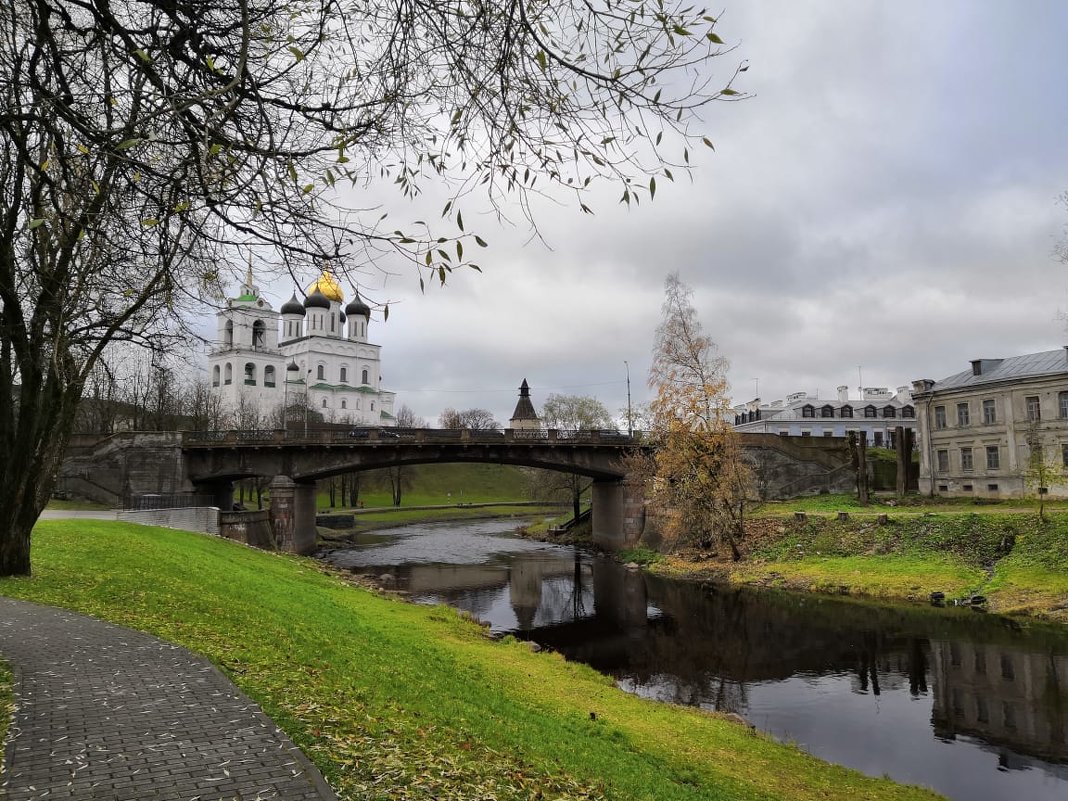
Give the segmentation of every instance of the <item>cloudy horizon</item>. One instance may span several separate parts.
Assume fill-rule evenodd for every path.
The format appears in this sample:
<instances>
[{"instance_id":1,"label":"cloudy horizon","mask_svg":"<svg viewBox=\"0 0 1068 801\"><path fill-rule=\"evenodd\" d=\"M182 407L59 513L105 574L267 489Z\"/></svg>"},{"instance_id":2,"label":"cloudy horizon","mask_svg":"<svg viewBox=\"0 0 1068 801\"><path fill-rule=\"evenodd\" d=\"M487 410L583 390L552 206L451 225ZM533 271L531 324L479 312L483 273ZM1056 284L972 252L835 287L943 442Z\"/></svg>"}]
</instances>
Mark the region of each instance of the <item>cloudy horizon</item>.
<instances>
[{"instance_id":1,"label":"cloudy horizon","mask_svg":"<svg viewBox=\"0 0 1068 801\"><path fill-rule=\"evenodd\" d=\"M538 408L550 392L596 396L613 412L626 407L626 365L635 404L649 399L646 379L666 274L676 271L690 287L702 326L727 359L734 402L780 399L797 390L832 398L838 385L897 387L919 378L940 379L966 368L968 361L1053 349L1068 341L1061 310L1068 308L1068 269L1052 256L1068 216L1059 198L1068 188L1068 149L1064 148L1065 116L1057 101L1066 72L1062 33L1068 29L1068 5L1055 2L800 2L764 1L727 4L717 31L736 48L715 66L724 77L743 59L750 67L737 87L752 95L742 102L713 104L705 128L716 149L697 154L694 176L659 181L656 201L629 209L595 193L593 217L547 202L538 202L539 241L522 225L498 227L489 215L464 217L490 244L476 256L484 272L462 271L420 293L415 273L369 271L361 287L373 300L390 301L389 321L376 312L370 338L382 346L383 386L432 425L444 408L487 408L505 425L525 377ZM287 281L263 287L276 309L291 294Z\"/></svg>"}]
</instances>

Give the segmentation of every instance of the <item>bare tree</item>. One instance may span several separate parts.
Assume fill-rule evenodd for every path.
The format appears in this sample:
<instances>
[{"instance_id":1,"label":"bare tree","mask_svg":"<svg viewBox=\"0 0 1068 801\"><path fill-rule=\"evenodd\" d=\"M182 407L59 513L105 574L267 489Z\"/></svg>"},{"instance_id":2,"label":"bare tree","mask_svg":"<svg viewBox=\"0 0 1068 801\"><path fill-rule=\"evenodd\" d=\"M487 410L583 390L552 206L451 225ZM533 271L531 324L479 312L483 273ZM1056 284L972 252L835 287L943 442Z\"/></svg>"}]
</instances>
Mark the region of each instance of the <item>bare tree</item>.
<instances>
[{"instance_id":1,"label":"bare tree","mask_svg":"<svg viewBox=\"0 0 1068 801\"><path fill-rule=\"evenodd\" d=\"M477 408L458 410L446 408L439 417L439 427L443 429L494 430L499 430L501 427L499 422L495 420L493 414L488 410Z\"/></svg>"},{"instance_id":2,"label":"bare tree","mask_svg":"<svg viewBox=\"0 0 1068 801\"><path fill-rule=\"evenodd\" d=\"M740 96L731 86L742 65L717 82L710 72L711 59L725 51L713 18L683 3L634 4L626 13L608 2L429 2L326 0L298 5L262 0L204 2L143 0L10 0L0 5L0 445L0 576L30 571L30 532L49 495L89 372L111 341L129 341L167 350L166 337L183 335L182 313L191 302L220 297L222 285L251 252L297 277L324 259L376 263L387 257L409 262L423 279L444 281L453 269L474 266L464 253L486 242L465 226L462 207L477 188L492 208L529 210L529 194L560 190L588 213L587 192L598 183L617 184L627 204L654 197L657 180L689 168L689 147L701 141L698 112L709 101ZM426 181L447 182L451 196L440 223L387 224L382 210L345 208L342 187L372 181L415 196Z\"/></svg>"},{"instance_id":3,"label":"bare tree","mask_svg":"<svg viewBox=\"0 0 1068 801\"><path fill-rule=\"evenodd\" d=\"M588 431L613 428L614 424L611 413L599 400L590 396L559 394L553 393L547 396L542 406L541 418L547 427L575 431ZM592 480L578 473L549 472L547 479L547 490L565 491L571 500L573 517L577 518L581 512L581 497L592 485Z\"/></svg>"}]
</instances>

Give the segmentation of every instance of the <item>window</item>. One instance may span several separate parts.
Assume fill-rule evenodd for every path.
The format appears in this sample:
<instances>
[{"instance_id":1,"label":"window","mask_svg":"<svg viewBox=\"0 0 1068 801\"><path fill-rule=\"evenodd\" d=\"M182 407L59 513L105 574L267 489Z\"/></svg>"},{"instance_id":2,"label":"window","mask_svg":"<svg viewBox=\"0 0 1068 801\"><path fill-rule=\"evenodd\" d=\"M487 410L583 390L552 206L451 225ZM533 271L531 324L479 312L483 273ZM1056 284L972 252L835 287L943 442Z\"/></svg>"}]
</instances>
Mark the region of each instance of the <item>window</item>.
<instances>
[{"instance_id":1,"label":"window","mask_svg":"<svg viewBox=\"0 0 1068 801\"><path fill-rule=\"evenodd\" d=\"M821 418L834 418L834 410L832 406L828 404L821 407Z\"/></svg>"},{"instance_id":2,"label":"window","mask_svg":"<svg viewBox=\"0 0 1068 801\"><path fill-rule=\"evenodd\" d=\"M224 378L224 384L228 385L232 384L232 366L230 362L225 365Z\"/></svg>"},{"instance_id":3,"label":"window","mask_svg":"<svg viewBox=\"0 0 1068 801\"><path fill-rule=\"evenodd\" d=\"M873 405L869 405L864 408L864 417L873 419L877 417L877 413L876 409Z\"/></svg>"},{"instance_id":4,"label":"window","mask_svg":"<svg viewBox=\"0 0 1068 801\"><path fill-rule=\"evenodd\" d=\"M332 313L330 316L330 331L333 333L335 330L335 317Z\"/></svg>"},{"instance_id":5,"label":"window","mask_svg":"<svg viewBox=\"0 0 1068 801\"><path fill-rule=\"evenodd\" d=\"M907 405L903 407L902 406L901 415L902 418L915 418L915 411L914 407L910 405Z\"/></svg>"},{"instance_id":6,"label":"window","mask_svg":"<svg viewBox=\"0 0 1068 801\"><path fill-rule=\"evenodd\" d=\"M232 320L228 320L224 328L224 345L227 347L233 347L233 334L234 326Z\"/></svg>"},{"instance_id":7,"label":"window","mask_svg":"<svg viewBox=\"0 0 1068 801\"><path fill-rule=\"evenodd\" d=\"M1059 417L1063 419L1068 418L1068 392L1060 392L1058 396L1059 413Z\"/></svg>"},{"instance_id":8,"label":"window","mask_svg":"<svg viewBox=\"0 0 1068 801\"><path fill-rule=\"evenodd\" d=\"M824 431L823 436L826 437L833 437L834 435L833 431Z\"/></svg>"},{"instance_id":9,"label":"window","mask_svg":"<svg viewBox=\"0 0 1068 801\"><path fill-rule=\"evenodd\" d=\"M949 455L948 450L937 450L937 470L940 472L948 472L949 468Z\"/></svg>"},{"instance_id":10,"label":"window","mask_svg":"<svg viewBox=\"0 0 1068 801\"><path fill-rule=\"evenodd\" d=\"M1041 443L1030 444L1030 465L1033 470L1037 470L1043 466L1045 454Z\"/></svg>"},{"instance_id":11,"label":"window","mask_svg":"<svg viewBox=\"0 0 1068 801\"><path fill-rule=\"evenodd\" d=\"M265 346L265 323L261 320L254 320L252 328L252 344L254 349L263 349Z\"/></svg>"},{"instance_id":12,"label":"window","mask_svg":"<svg viewBox=\"0 0 1068 801\"><path fill-rule=\"evenodd\" d=\"M369 374L366 368L362 370L361 381L364 385L369 383Z\"/></svg>"},{"instance_id":13,"label":"window","mask_svg":"<svg viewBox=\"0 0 1068 801\"><path fill-rule=\"evenodd\" d=\"M811 431L802 431L801 434L802 437L811 437Z\"/></svg>"},{"instance_id":14,"label":"window","mask_svg":"<svg viewBox=\"0 0 1068 801\"><path fill-rule=\"evenodd\" d=\"M841 408L840 413L841 418L853 418L853 409L851 405L846 405Z\"/></svg>"},{"instance_id":15,"label":"window","mask_svg":"<svg viewBox=\"0 0 1068 801\"><path fill-rule=\"evenodd\" d=\"M244 383L247 385L256 385L256 366L252 363L246 363L244 367Z\"/></svg>"},{"instance_id":16,"label":"window","mask_svg":"<svg viewBox=\"0 0 1068 801\"><path fill-rule=\"evenodd\" d=\"M992 483L987 485L987 490L990 492L997 492L999 488L999 485L995 483Z\"/></svg>"},{"instance_id":17,"label":"window","mask_svg":"<svg viewBox=\"0 0 1068 801\"><path fill-rule=\"evenodd\" d=\"M1015 680L1015 673L1012 655L1007 653L1001 653L1000 658L1001 674L1003 679L1010 680Z\"/></svg>"},{"instance_id":18,"label":"window","mask_svg":"<svg viewBox=\"0 0 1068 801\"><path fill-rule=\"evenodd\" d=\"M948 490L948 484L940 484L937 489L941 492L947 492Z\"/></svg>"},{"instance_id":19,"label":"window","mask_svg":"<svg viewBox=\"0 0 1068 801\"><path fill-rule=\"evenodd\" d=\"M958 403L956 408L957 414L957 425L960 427L967 427L970 423L970 410L969 405L966 401L965 403Z\"/></svg>"},{"instance_id":20,"label":"window","mask_svg":"<svg viewBox=\"0 0 1068 801\"><path fill-rule=\"evenodd\" d=\"M966 492L971 492L973 489L973 485L969 484L966 484L962 485L962 490Z\"/></svg>"},{"instance_id":21,"label":"window","mask_svg":"<svg viewBox=\"0 0 1068 801\"><path fill-rule=\"evenodd\" d=\"M269 387L275 387L275 368L272 366L266 366L264 369L264 386Z\"/></svg>"},{"instance_id":22,"label":"window","mask_svg":"<svg viewBox=\"0 0 1068 801\"><path fill-rule=\"evenodd\" d=\"M780 430L777 435L784 437L789 435L789 430ZM1068 444L1065 447L1065 459L1068 460ZM1065 462L1068 464L1068 461Z\"/></svg>"},{"instance_id":23,"label":"window","mask_svg":"<svg viewBox=\"0 0 1068 801\"><path fill-rule=\"evenodd\" d=\"M319 364L316 371L316 376L317 380L325 380L325 365Z\"/></svg>"},{"instance_id":24,"label":"window","mask_svg":"<svg viewBox=\"0 0 1068 801\"><path fill-rule=\"evenodd\" d=\"M344 398L341 401L341 409L346 409L347 407L347 402Z\"/></svg>"},{"instance_id":25,"label":"window","mask_svg":"<svg viewBox=\"0 0 1068 801\"><path fill-rule=\"evenodd\" d=\"M1062 464L1064 467L1068 467L1068 444L1064 444L1062 447Z\"/></svg>"},{"instance_id":26,"label":"window","mask_svg":"<svg viewBox=\"0 0 1068 801\"><path fill-rule=\"evenodd\" d=\"M986 454L987 470L996 470L1000 468L999 450L999 446L986 446Z\"/></svg>"},{"instance_id":27,"label":"window","mask_svg":"<svg viewBox=\"0 0 1068 801\"><path fill-rule=\"evenodd\" d=\"M375 406L373 400L370 404L370 410L373 411Z\"/></svg>"},{"instance_id":28,"label":"window","mask_svg":"<svg viewBox=\"0 0 1068 801\"><path fill-rule=\"evenodd\" d=\"M896 409L892 406L889 405L883 408L883 418L896 418Z\"/></svg>"},{"instance_id":29,"label":"window","mask_svg":"<svg viewBox=\"0 0 1068 801\"><path fill-rule=\"evenodd\" d=\"M883 446L883 442L884 436L882 431L875 431L874 434L874 447L878 448Z\"/></svg>"},{"instance_id":30,"label":"window","mask_svg":"<svg viewBox=\"0 0 1068 801\"><path fill-rule=\"evenodd\" d=\"M1025 399L1026 412L1028 421L1035 422L1041 420L1041 413L1040 400L1038 396L1027 396Z\"/></svg>"},{"instance_id":31,"label":"window","mask_svg":"<svg viewBox=\"0 0 1068 801\"><path fill-rule=\"evenodd\" d=\"M962 471L971 471L974 469L973 464L973 456L971 447L962 447L960 450L960 462Z\"/></svg>"},{"instance_id":32,"label":"window","mask_svg":"<svg viewBox=\"0 0 1068 801\"><path fill-rule=\"evenodd\" d=\"M217 364L213 369L212 374L212 386L217 388L220 384L220 368Z\"/></svg>"},{"instance_id":33,"label":"window","mask_svg":"<svg viewBox=\"0 0 1068 801\"><path fill-rule=\"evenodd\" d=\"M322 408L327 408L327 399L325 398L323 399L322 400Z\"/></svg>"},{"instance_id":34,"label":"window","mask_svg":"<svg viewBox=\"0 0 1068 801\"><path fill-rule=\"evenodd\" d=\"M997 422L996 403L994 399L988 399L983 401L983 420L984 424L993 424Z\"/></svg>"},{"instance_id":35,"label":"window","mask_svg":"<svg viewBox=\"0 0 1068 801\"><path fill-rule=\"evenodd\" d=\"M340 367L340 383L347 383L347 367Z\"/></svg>"},{"instance_id":36,"label":"window","mask_svg":"<svg viewBox=\"0 0 1068 801\"><path fill-rule=\"evenodd\" d=\"M936 430L941 430L946 428L946 410L944 406L936 406L934 410L934 426Z\"/></svg>"},{"instance_id":37,"label":"window","mask_svg":"<svg viewBox=\"0 0 1068 801\"><path fill-rule=\"evenodd\" d=\"M802 407L802 418L815 418L815 411L813 406L807 404Z\"/></svg>"}]
</instances>

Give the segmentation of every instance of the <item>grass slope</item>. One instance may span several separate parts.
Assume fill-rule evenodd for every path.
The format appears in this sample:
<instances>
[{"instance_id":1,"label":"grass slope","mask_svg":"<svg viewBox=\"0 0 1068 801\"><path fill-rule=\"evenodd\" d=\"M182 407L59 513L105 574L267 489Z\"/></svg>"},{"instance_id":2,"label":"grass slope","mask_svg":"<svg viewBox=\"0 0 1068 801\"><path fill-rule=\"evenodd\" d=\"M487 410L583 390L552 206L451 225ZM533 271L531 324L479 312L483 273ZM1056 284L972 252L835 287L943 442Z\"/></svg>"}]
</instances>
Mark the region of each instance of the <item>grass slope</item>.
<instances>
[{"instance_id":1,"label":"grass slope","mask_svg":"<svg viewBox=\"0 0 1068 801\"><path fill-rule=\"evenodd\" d=\"M402 506L435 505L453 503L477 503L526 500L529 495L529 480L521 469L512 465L480 464L468 464L418 465L407 468L407 479L411 485L402 491ZM360 490L359 497L365 507L392 506L392 496L388 483L384 483L383 475L369 477ZM319 493L318 504L321 509L329 506L329 494Z\"/></svg>"},{"instance_id":2,"label":"grass slope","mask_svg":"<svg viewBox=\"0 0 1068 801\"><path fill-rule=\"evenodd\" d=\"M926 600L931 592L942 591L950 598L962 598L974 593L986 595L994 612L1030 614L1068 623L1068 513L1053 512L1044 520L1024 509L1015 509L1002 514L973 510L963 514L951 508L939 513L914 514L893 512L885 525L864 517L844 521L812 516L803 521L768 518L751 521L746 559L739 563L719 562L703 563L694 558L672 558L656 566L657 571L676 574L717 572L735 583L896 599Z\"/></svg>"},{"instance_id":3,"label":"grass slope","mask_svg":"<svg viewBox=\"0 0 1068 801\"><path fill-rule=\"evenodd\" d=\"M447 609L414 606L355 589L311 561L263 553L223 540L170 530L99 521L44 521L35 529L34 577L0 580L0 593L70 608L159 635L203 653L216 662L314 759L344 799L664 799L931 799L935 795L829 765L714 715L637 699L616 689L609 679L555 655L533 654L523 643L490 641L476 624Z\"/></svg>"}]
</instances>

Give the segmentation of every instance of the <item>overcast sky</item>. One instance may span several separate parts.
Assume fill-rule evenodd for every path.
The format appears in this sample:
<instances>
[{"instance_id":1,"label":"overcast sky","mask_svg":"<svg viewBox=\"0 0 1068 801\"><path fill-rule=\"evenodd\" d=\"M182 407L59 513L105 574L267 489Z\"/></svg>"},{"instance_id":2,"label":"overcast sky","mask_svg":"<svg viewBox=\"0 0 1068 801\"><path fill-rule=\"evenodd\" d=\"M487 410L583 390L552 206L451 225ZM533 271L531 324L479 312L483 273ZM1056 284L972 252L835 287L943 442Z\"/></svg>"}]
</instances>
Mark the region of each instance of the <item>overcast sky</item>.
<instances>
[{"instance_id":1,"label":"overcast sky","mask_svg":"<svg viewBox=\"0 0 1068 801\"><path fill-rule=\"evenodd\" d=\"M1068 217L1057 197L1068 188L1066 108L1068 5L1060 0L865 1L725 0L718 33L738 48L716 67L725 79L740 59L751 65L738 87L752 94L745 102L716 104L705 116L716 151L703 151L693 180L659 181L656 202L629 210L610 201L597 203L595 217L547 206L538 219L548 245L530 241L527 228L499 228L488 217L475 223L491 247L477 255L484 272L455 274L447 287L420 294L414 274L369 277L367 293L392 300L389 322L373 321L370 338L383 346L383 386L432 423L443 408L487 407L506 423L521 379L528 378L536 408L549 392L595 395L613 411L626 406L625 360L629 362L634 403L649 399L646 379L665 275L676 269L691 288L702 324L729 362L733 399L773 401L797 390L830 398L839 384L874 386L898 387L921 377L939 379L966 368L968 360L1052 349L1068 342L1062 311L1068 310L1068 267L1056 262L1051 253ZM268 287L275 308L290 295L289 286Z\"/></svg>"}]
</instances>

